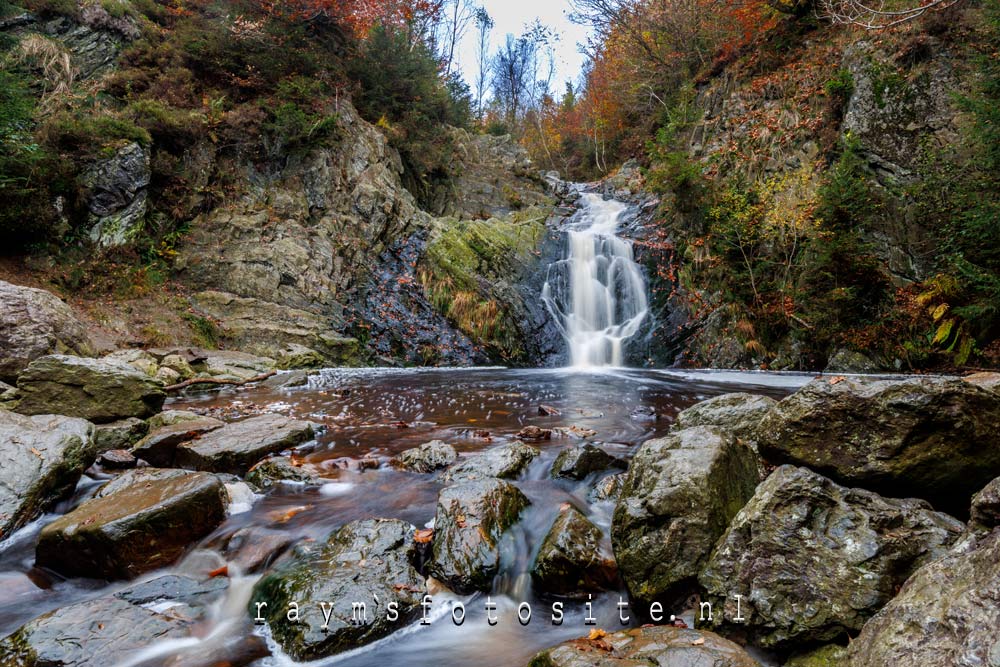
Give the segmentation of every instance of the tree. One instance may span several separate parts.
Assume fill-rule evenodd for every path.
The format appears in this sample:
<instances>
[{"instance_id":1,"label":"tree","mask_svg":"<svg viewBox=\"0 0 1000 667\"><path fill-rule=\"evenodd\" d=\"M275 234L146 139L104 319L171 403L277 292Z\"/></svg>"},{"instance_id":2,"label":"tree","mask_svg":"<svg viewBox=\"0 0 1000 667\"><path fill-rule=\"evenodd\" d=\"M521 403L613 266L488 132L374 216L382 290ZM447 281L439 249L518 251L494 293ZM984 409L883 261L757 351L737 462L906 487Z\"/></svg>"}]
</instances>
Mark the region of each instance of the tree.
<instances>
[{"instance_id":1,"label":"tree","mask_svg":"<svg viewBox=\"0 0 1000 667\"><path fill-rule=\"evenodd\" d=\"M489 38L490 33L495 24L492 18L484 7L478 7L475 12L474 20L477 28L477 73L475 82L476 90L476 110L478 122L482 123L484 113L483 100L486 91L490 84L490 71Z\"/></svg>"},{"instance_id":2,"label":"tree","mask_svg":"<svg viewBox=\"0 0 1000 667\"><path fill-rule=\"evenodd\" d=\"M922 0L917 3L911 1L878 0L873 7L869 2L873 0L817 0L817 12L820 17L834 22L854 25L869 29L885 29L917 18L931 11L941 11L957 4L963 0Z\"/></svg>"}]
</instances>

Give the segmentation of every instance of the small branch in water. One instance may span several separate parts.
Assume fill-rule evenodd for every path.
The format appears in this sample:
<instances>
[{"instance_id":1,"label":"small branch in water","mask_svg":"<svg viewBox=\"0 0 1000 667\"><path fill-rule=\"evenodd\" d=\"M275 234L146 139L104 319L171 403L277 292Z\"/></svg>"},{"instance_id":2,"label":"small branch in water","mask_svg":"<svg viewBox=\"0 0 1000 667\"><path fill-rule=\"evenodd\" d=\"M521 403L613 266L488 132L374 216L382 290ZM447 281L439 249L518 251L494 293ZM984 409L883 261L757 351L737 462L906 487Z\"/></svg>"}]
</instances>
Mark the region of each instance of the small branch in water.
<instances>
[{"instance_id":1,"label":"small branch in water","mask_svg":"<svg viewBox=\"0 0 1000 667\"><path fill-rule=\"evenodd\" d=\"M163 390L167 392L178 391L187 387L200 384L242 386L247 384L264 380L276 375L276 371L271 371L243 380L235 380L220 378L192 378L173 385L166 386Z\"/></svg>"}]
</instances>

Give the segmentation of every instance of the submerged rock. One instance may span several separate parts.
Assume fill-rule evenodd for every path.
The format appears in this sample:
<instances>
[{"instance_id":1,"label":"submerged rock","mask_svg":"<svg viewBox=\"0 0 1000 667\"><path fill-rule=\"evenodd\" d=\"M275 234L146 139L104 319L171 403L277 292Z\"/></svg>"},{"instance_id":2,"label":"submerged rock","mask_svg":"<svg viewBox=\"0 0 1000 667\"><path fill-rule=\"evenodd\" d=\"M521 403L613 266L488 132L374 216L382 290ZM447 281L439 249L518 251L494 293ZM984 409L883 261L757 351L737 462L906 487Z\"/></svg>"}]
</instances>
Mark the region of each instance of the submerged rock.
<instances>
[{"instance_id":1,"label":"submerged rock","mask_svg":"<svg viewBox=\"0 0 1000 667\"><path fill-rule=\"evenodd\" d=\"M628 466L626 462L609 454L597 446L588 443L565 449L558 455L552 466L551 476L555 478L564 478L582 480L592 473L601 472L610 468L624 469Z\"/></svg>"},{"instance_id":2,"label":"submerged rock","mask_svg":"<svg viewBox=\"0 0 1000 667\"><path fill-rule=\"evenodd\" d=\"M1000 395L957 379L916 377L903 380L867 380L847 378L818 378L777 404L759 425L759 446L762 455L770 462L804 465L843 484L868 488L892 496L912 496L926 499L939 508L965 513L972 495L1000 473Z\"/></svg>"},{"instance_id":3,"label":"submerged rock","mask_svg":"<svg viewBox=\"0 0 1000 667\"><path fill-rule=\"evenodd\" d=\"M518 520L521 511L530 504L526 496L510 483L496 479L485 479L443 488L439 496L435 518L435 530L432 561L427 568L430 573L458 593L465 594L480 590L488 590L499 569L500 552L499 545L503 533Z\"/></svg>"},{"instance_id":4,"label":"submerged rock","mask_svg":"<svg viewBox=\"0 0 1000 667\"><path fill-rule=\"evenodd\" d=\"M246 475L246 481L262 489L267 489L281 482L289 482L318 485L330 481L324 479L310 468L303 465L286 456L279 456L266 459L253 466Z\"/></svg>"},{"instance_id":5,"label":"submerged rock","mask_svg":"<svg viewBox=\"0 0 1000 667\"><path fill-rule=\"evenodd\" d=\"M92 464L97 455L93 440L94 425L81 419L50 415L29 417L6 411L0 411L0 540L6 537L72 492L86 468Z\"/></svg>"},{"instance_id":6,"label":"submerged rock","mask_svg":"<svg viewBox=\"0 0 1000 667\"><path fill-rule=\"evenodd\" d=\"M279 415L266 414L230 424L206 434L199 439L182 444L176 450L175 457L176 463L179 467L244 475L249 468L269 454L276 453L311 439L314 433L312 424Z\"/></svg>"},{"instance_id":7,"label":"submerged rock","mask_svg":"<svg viewBox=\"0 0 1000 667\"><path fill-rule=\"evenodd\" d=\"M729 432L713 427L699 426L674 432L664 438L646 441L634 456L613 516L612 541L617 562L631 595L639 601L668 603L689 593L695 587L697 575L718 539L736 514L753 495L758 479L756 456Z\"/></svg>"},{"instance_id":8,"label":"submerged rock","mask_svg":"<svg viewBox=\"0 0 1000 667\"><path fill-rule=\"evenodd\" d=\"M621 631L599 637L575 639L538 653L529 663L529 667L636 667L650 665L661 667L759 667L759 663L750 656L738 645L711 632L665 626L654 626Z\"/></svg>"},{"instance_id":9,"label":"submerged rock","mask_svg":"<svg viewBox=\"0 0 1000 667\"><path fill-rule=\"evenodd\" d=\"M542 590L561 595L585 595L613 586L617 581L617 572L614 561L602 546L603 536L600 529L591 522L577 509L570 506L561 511L543 541L531 572L533 579Z\"/></svg>"},{"instance_id":10,"label":"submerged rock","mask_svg":"<svg viewBox=\"0 0 1000 667\"><path fill-rule=\"evenodd\" d=\"M883 667L887 665L947 665L951 667L982 667L1000 664L1000 644L996 638L1000 622L1000 531L995 531L980 538L965 540L944 557L924 566L910 577L892 600L863 627L860 634L849 645L846 658L841 664L847 667Z\"/></svg>"},{"instance_id":11,"label":"submerged rock","mask_svg":"<svg viewBox=\"0 0 1000 667\"><path fill-rule=\"evenodd\" d=\"M845 488L805 468L782 466L760 485L752 500L739 512L713 552L699 579L715 609L713 626L745 635L755 644L766 647L786 648L797 643L825 643L860 630L864 622L888 602L914 569L943 555L965 528L961 522L932 510L925 501L914 499L887 499L862 489ZM745 592L740 608L746 622L732 622L736 614L733 591Z\"/></svg>"},{"instance_id":12,"label":"submerged rock","mask_svg":"<svg viewBox=\"0 0 1000 667\"><path fill-rule=\"evenodd\" d=\"M153 429L144 437L135 444L131 451L133 455L156 466L171 466L174 462L177 447L181 444L197 438L205 434L223 427L226 423L210 417L200 417L192 420L184 419Z\"/></svg>"},{"instance_id":13,"label":"submerged rock","mask_svg":"<svg viewBox=\"0 0 1000 667\"><path fill-rule=\"evenodd\" d=\"M96 423L110 422L129 417L148 417L160 411L165 399L165 394L160 383L125 363L116 360L84 358L64 355L51 355L34 360L17 380L21 396L17 411L27 415L48 414L60 414L87 419Z\"/></svg>"},{"instance_id":14,"label":"submerged rock","mask_svg":"<svg viewBox=\"0 0 1000 667\"><path fill-rule=\"evenodd\" d=\"M172 563L194 542L209 533L225 519L227 494L222 483L216 476L203 473L159 476L150 472L146 480L88 501L43 528L36 549L36 563L65 575L112 579L130 578Z\"/></svg>"},{"instance_id":15,"label":"submerged rock","mask_svg":"<svg viewBox=\"0 0 1000 667\"><path fill-rule=\"evenodd\" d=\"M430 473L447 467L457 461L457 453L454 447L439 440L433 440L415 448L407 449L391 459L390 463L393 467L418 473Z\"/></svg>"},{"instance_id":16,"label":"submerged rock","mask_svg":"<svg viewBox=\"0 0 1000 667\"><path fill-rule=\"evenodd\" d=\"M414 554L414 526L398 520L368 519L347 524L337 531L323 544L310 543L296 548L292 557L262 578L256 585L248 609L256 616L258 602L268 603L262 612L276 640L289 655L300 661L317 659L364 645L407 625L417 616L424 589L424 580L412 565ZM299 622L290 622L287 617L288 605L294 601L300 609ZM397 621L389 621L388 606L396 602L398 617ZM325 604L329 617L328 622L319 606Z\"/></svg>"},{"instance_id":17,"label":"submerged rock","mask_svg":"<svg viewBox=\"0 0 1000 667\"><path fill-rule=\"evenodd\" d=\"M513 442L508 444L478 453L458 462L442 475L442 481L449 483L469 481L488 478L511 479L517 478L540 453L539 449L520 442Z\"/></svg>"}]
</instances>

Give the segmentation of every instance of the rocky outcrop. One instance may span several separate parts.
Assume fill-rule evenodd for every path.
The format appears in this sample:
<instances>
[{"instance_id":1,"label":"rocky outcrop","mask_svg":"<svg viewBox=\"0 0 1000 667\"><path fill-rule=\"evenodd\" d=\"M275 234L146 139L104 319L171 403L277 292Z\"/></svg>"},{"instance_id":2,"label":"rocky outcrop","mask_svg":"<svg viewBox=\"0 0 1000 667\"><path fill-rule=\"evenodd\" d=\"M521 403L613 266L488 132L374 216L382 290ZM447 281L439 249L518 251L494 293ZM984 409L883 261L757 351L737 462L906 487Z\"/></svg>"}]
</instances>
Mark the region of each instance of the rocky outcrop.
<instances>
[{"instance_id":1,"label":"rocky outcrop","mask_svg":"<svg viewBox=\"0 0 1000 667\"><path fill-rule=\"evenodd\" d=\"M263 577L255 586L249 608L252 616L258 613L257 602L267 603L263 613L275 639L290 656L299 661L318 659L364 645L407 625L419 614L419 604L423 596L424 580L414 568L414 526L401 521L384 519L370 519L349 523L337 531L324 543L305 544L296 548L292 558ZM290 602L297 602L300 610L298 623L289 621L287 615ZM397 618L391 621L388 610L389 603L396 603Z\"/></svg>"},{"instance_id":2,"label":"rocky outcrop","mask_svg":"<svg viewBox=\"0 0 1000 667\"><path fill-rule=\"evenodd\" d=\"M966 513L970 497L1000 473L1000 395L960 380L916 377L903 380L879 380L818 378L782 401L762 420L759 429L759 451L769 462L805 465L841 483L869 488L891 496L912 496L926 499L940 509Z\"/></svg>"},{"instance_id":3,"label":"rocky outcrop","mask_svg":"<svg viewBox=\"0 0 1000 667\"><path fill-rule=\"evenodd\" d=\"M561 595L586 595L613 586L617 581L617 571L613 560L603 546L603 533L576 508L569 506L562 509L543 540L531 571L532 577L538 587L544 591Z\"/></svg>"},{"instance_id":4,"label":"rocky outcrop","mask_svg":"<svg viewBox=\"0 0 1000 667\"><path fill-rule=\"evenodd\" d=\"M614 513L611 534L616 560L633 599L664 604L688 594L696 584L696 579L711 550L734 516L753 495L758 479L756 456L749 448L739 443L731 433L712 427L699 426L675 432L664 438L646 441L633 458Z\"/></svg>"},{"instance_id":5,"label":"rocky outcrop","mask_svg":"<svg viewBox=\"0 0 1000 667\"><path fill-rule=\"evenodd\" d=\"M626 462L609 454L602 449L589 443L564 449L557 457L552 466L551 474L552 478L563 478L581 480L592 474L614 468L624 469L628 466Z\"/></svg>"},{"instance_id":6,"label":"rocky outcrop","mask_svg":"<svg viewBox=\"0 0 1000 667\"><path fill-rule=\"evenodd\" d=\"M433 440L417 447L406 450L391 459L390 464L396 468L418 473L430 473L447 467L457 461L457 454L454 447L439 440Z\"/></svg>"},{"instance_id":7,"label":"rocky outcrop","mask_svg":"<svg viewBox=\"0 0 1000 667\"><path fill-rule=\"evenodd\" d=\"M965 540L944 557L926 565L911 576L895 597L876 616L866 623L860 634L850 644L843 664L847 667L881 667L894 664L947 665L954 667L976 667L997 664L1000 654L995 630L1000 623L1000 532L995 530L979 539Z\"/></svg>"},{"instance_id":8,"label":"rocky outcrop","mask_svg":"<svg viewBox=\"0 0 1000 667\"><path fill-rule=\"evenodd\" d=\"M51 355L34 360L18 379L18 388L21 396L17 410L26 415L57 414L83 418L98 423L110 422L129 417L148 417L160 411L165 399L162 384L123 362L106 359L92 359L63 355Z\"/></svg>"},{"instance_id":9,"label":"rocky outcrop","mask_svg":"<svg viewBox=\"0 0 1000 667\"><path fill-rule=\"evenodd\" d=\"M712 627L745 636L759 646L784 649L794 644L824 643L859 631L866 621L893 597L899 586L920 566L942 556L965 528L961 522L932 510L926 502L914 499L887 499L862 489L845 488L805 468L782 466L763 482L749 503L738 513L713 552L699 579L715 609ZM737 614L734 592L743 593L740 610L745 622L733 622Z\"/></svg>"},{"instance_id":10,"label":"rocky outcrop","mask_svg":"<svg viewBox=\"0 0 1000 667\"><path fill-rule=\"evenodd\" d=\"M149 148L130 141L117 149L113 155L99 159L82 172L79 178L83 198L89 211L89 238L100 247L121 246L133 241L143 230L147 208L147 190L151 177Z\"/></svg>"},{"instance_id":11,"label":"rocky outcrop","mask_svg":"<svg viewBox=\"0 0 1000 667\"><path fill-rule=\"evenodd\" d=\"M93 441L94 425L80 419L49 415L27 417L0 409L0 539L3 539L72 492L84 471L95 460L96 450Z\"/></svg>"},{"instance_id":12,"label":"rocky outcrop","mask_svg":"<svg viewBox=\"0 0 1000 667\"><path fill-rule=\"evenodd\" d=\"M222 482L214 476L204 473L193 473L177 476L169 474L161 476L149 471L144 481L88 501L44 527L40 535L36 551L36 563L65 575L110 579L127 579L172 563L194 542L206 535L223 521L226 515L227 496Z\"/></svg>"},{"instance_id":13,"label":"rocky outcrop","mask_svg":"<svg viewBox=\"0 0 1000 667\"><path fill-rule=\"evenodd\" d=\"M225 426L225 422L209 417L199 417L192 420L184 420L161 426L151 431L131 448L131 452L134 456L155 466L168 467L173 465L177 447L181 444L199 437Z\"/></svg>"},{"instance_id":14,"label":"rocky outcrop","mask_svg":"<svg viewBox=\"0 0 1000 667\"><path fill-rule=\"evenodd\" d=\"M540 652L529 662L529 667L637 667L641 665L656 665L660 667L759 667L759 663L749 655L738 645L711 632L665 626L626 630L593 638L580 638Z\"/></svg>"},{"instance_id":15,"label":"rocky outcrop","mask_svg":"<svg viewBox=\"0 0 1000 667\"><path fill-rule=\"evenodd\" d=\"M83 324L78 321L68 306L54 295L44 290L14 285L0 280L0 381L15 382L17 377L31 362L40 357L55 353L89 356L94 353L95 346Z\"/></svg>"},{"instance_id":16,"label":"rocky outcrop","mask_svg":"<svg viewBox=\"0 0 1000 667\"><path fill-rule=\"evenodd\" d=\"M230 424L205 434L200 439L187 442L177 447L175 454L176 465L185 468L244 475L249 468L269 454L276 453L312 439L314 433L312 424L278 415L266 414Z\"/></svg>"},{"instance_id":17,"label":"rocky outcrop","mask_svg":"<svg viewBox=\"0 0 1000 667\"><path fill-rule=\"evenodd\" d=\"M538 449L521 442L513 442L498 447L474 454L458 462L442 475L442 482L449 483L488 479L486 478L516 479L540 453Z\"/></svg>"},{"instance_id":18,"label":"rocky outcrop","mask_svg":"<svg viewBox=\"0 0 1000 667\"><path fill-rule=\"evenodd\" d=\"M488 479L449 486L441 491L436 509L433 557L427 569L432 575L460 594L471 593L478 590L489 590L493 579L499 570L500 540L504 532L516 522L522 510L529 505L529 501L520 490L507 482L496 479Z\"/></svg>"}]
</instances>

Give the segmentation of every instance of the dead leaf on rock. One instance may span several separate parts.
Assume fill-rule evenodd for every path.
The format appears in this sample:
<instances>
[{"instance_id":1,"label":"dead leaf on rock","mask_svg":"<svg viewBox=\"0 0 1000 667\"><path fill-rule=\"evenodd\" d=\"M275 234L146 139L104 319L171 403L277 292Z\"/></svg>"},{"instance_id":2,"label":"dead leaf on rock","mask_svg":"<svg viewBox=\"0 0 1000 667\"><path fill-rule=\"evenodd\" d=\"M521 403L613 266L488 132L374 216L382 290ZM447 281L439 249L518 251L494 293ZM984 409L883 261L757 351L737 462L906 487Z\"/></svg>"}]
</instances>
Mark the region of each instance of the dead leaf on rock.
<instances>
[{"instance_id":1,"label":"dead leaf on rock","mask_svg":"<svg viewBox=\"0 0 1000 667\"><path fill-rule=\"evenodd\" d=\"M298 514L312 509L312 505L304 505L300 506L296 506L283 511L279 510L268 513L267 517L272 521L278 523L286 523Z\"/></svg>"},{"instance_id":2,"label":"dead leaf on rock","mask_svg":"<svg viewBox=\"0 0 1000 667\"><path fill-rule=\"evenodd\" d=\"M829 382L830 385L835 385L845 381L846 378L843 376L838 376L831 378Z\"/></svg>"},{"instance_id":3,"label":"dead leaf on rock","mask_svg":"<svg viewBox=\"0 0 1000 667\"><path fill-rule=\"evenodd\" d=\"M700 646L705 644L705 638L703 637L699 637L691 642L692 645L696 646Z\"/></svg>"},{"instance_id":4,"label":"dead leaf on rock","mask_svg":"<svg viewBox=\"0 0 1000 667\"><path fill-rule=\"evenodd\" d=\"M606 636L607 634L605 630L598 628L594 628L596 629L591 630L587 638L592 641L600 639Z\"/></svg>"},{"instance_id":5,"label":"dead leaf on rock","mask_svg":"<svg viewBox=\"0 0 1000 667\"><path fill-rule=\"evenodd\" d=\"M434 533L434 529L416 529L414 536L414 541L419 544L423 544L431 542Z\"/></svg>"},{"instance_id":6,"label":"dead leaf on rock","mask_svg":"<svg viewBox=\"0 0 1000 667\"><path fill-rule=\"evenodd\" d=\"M228 564L221 567L217 568L213 570L208 573L209 578L213 578L221 576L227 577L229 576L228 569Z\"/></svg>"}]
</instances>

